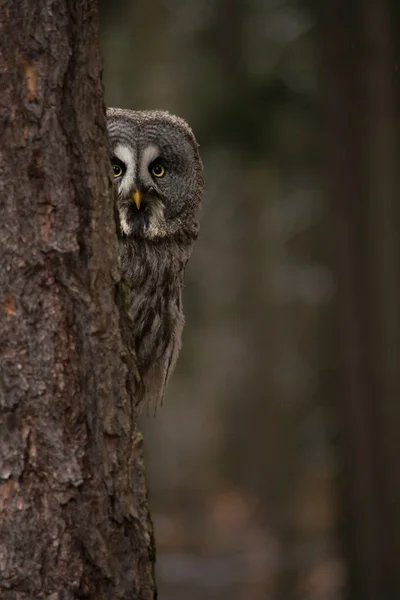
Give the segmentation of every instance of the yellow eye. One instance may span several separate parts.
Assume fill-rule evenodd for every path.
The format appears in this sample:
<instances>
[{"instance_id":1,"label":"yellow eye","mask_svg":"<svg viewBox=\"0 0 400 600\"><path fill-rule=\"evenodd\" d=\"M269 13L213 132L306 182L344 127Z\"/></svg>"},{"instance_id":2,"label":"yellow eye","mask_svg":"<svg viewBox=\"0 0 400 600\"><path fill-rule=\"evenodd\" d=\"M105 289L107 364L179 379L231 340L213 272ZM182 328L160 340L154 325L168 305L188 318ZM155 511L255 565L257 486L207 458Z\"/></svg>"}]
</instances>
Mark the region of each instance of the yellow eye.
<instances>
[{"instance_id":1,"label":"yellow eye","mask_svg":"<svg viewBox=\"0 0 400 600\"><path fill-rule=\"evenodd\" d=\"M122 175L123 171L121 166L117 164L112 165L114 178L120 177Z\"/></svg>"},{"instance_id":2,"label":"yellow eye","mask_svg":"<svg viewBox=\"0 0 400 600\"><path fill-rule=\"evenodd\" d=\"M156 163L152 165L151 169L151 173L156 177L160 178L164 176L166 171L165 167L160 163Z\"/></svg>"}]
</instances>

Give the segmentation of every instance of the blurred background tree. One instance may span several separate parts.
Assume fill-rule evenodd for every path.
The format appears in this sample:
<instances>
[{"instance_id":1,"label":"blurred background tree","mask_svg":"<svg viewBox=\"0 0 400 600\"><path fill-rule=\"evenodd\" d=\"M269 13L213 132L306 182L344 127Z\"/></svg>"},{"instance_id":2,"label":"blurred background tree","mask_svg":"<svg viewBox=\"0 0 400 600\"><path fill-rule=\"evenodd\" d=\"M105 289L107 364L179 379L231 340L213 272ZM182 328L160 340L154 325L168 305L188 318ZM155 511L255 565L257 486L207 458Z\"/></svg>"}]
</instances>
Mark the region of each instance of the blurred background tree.
<instances>
[{"instance_id":1,"label":"blurred background tree","mask_svg":"<svg viewBox=\"0 0 400 600\"><path fill-rule=\"evenodd\" d=\"M333 0L300 2L285 0L160 0L123 0L117 4L100 0L107 105L139 109L164 108L185 118L196 132L205 165L207 190L201 217L201 234L187 272L185 298L187 322L182 353L163 408L154 420L144 419L150 492L158 551L158 581L162 600L262 600L335 600L347 597L364 600L400 597L398 559L400 555L398 443L400 370L398 207L398 128L399 10L396 0Z\"/></svg>"},{"instance_id":2,"label":"blurred background tree","mask_svg":"<svg viewBox=\"0 0 400 600\"><path fill-rule=\"evenodd\" d=\"M400 421L400 296L399 127L399 58L400 5L396 0L351 2L331 0L317 6L317 32L322 60L320 91L326 126L324 140L327 161L326 196L330 199L335 246L335 268L337 279L337 384L332 400L336 406L340 436L344 537L349 576L348 585L350 597L370 600L400 598L400 444L398 432Z\"/></svg>"}]
</instances>

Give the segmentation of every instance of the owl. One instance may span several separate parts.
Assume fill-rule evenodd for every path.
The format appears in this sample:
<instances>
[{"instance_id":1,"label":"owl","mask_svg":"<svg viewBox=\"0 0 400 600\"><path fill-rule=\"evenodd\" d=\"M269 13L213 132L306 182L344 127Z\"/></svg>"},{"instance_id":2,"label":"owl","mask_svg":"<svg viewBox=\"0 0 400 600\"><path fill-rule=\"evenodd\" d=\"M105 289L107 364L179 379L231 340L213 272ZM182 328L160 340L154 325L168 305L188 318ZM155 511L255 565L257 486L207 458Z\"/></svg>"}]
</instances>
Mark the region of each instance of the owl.
<instances>
[{"instance_id":1,"label":"owl","mask_svg":"<svg viewBox=\"0 0 400 600\"><path fill-rule=\"evenodd\" d=\"M128 308L133 343L145 397L156 406L162 402L166 385L175 365L180 348L184 317L182 305L182 292L185 268L198 235L199 227L197 216L203 194L203 168L194 134L184 120L163 111L137 111L109 108L107 112L107 127L110 141L112 172L117 192L117 207L120 225L120 244L119 253L123 279L128 285Z\"/></svg>"}]
</instances>

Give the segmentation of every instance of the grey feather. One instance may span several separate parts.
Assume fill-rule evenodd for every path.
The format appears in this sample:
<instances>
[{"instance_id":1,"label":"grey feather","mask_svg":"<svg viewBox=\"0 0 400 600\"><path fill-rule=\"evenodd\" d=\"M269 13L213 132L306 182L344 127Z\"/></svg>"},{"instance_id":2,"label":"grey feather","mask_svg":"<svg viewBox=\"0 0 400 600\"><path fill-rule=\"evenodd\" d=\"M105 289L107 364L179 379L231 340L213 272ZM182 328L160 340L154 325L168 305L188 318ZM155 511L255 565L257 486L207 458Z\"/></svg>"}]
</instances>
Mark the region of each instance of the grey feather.
<instances>
[{"instance_id":1,"label":"grey feather","mask_svg":"<svg viewBox=\"0 0 400 600\"><path fill-rule=\"evenodd\" d=\"M117 174L114 179L117 189L117 206L121 224L120 257L123 275L129 289L128 306L135 352L146 398L156 405L163 400L166 384L174 368L181 345L181 338L184 321L182 298L184 272L199 230L197 215L204 189L203 168L195 138L192 131L184 120L162 111L134 111L110 108L107 112L107 122L112 154L111 159ZM142 200L139 209L134 201L133 194L140 189ZM166 172L160 176L153 175L153 169Z\"/></svg>"}]
</instances>

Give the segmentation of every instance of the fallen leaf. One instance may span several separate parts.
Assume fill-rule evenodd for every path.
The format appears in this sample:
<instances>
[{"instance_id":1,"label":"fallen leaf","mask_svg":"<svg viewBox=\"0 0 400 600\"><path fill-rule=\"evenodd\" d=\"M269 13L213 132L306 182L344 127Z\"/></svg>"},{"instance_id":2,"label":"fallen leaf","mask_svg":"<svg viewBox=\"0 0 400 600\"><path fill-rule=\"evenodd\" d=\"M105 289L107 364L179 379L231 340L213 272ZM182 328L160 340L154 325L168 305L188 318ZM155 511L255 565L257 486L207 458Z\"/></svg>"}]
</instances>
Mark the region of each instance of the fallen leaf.
<instances>
[{"instance_id":1,"label":"fallen leaf","mask_svg":"<svg viewBox=\"0 0 400 600\"><path fill-rule=\"evenodd\" d=\"M16 299L15 295L8 295L5 299L3 306L4 311L9 315L15 316L16 314Z\"/></svg>"}]
</instances>

